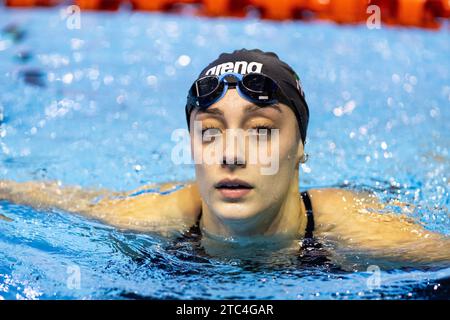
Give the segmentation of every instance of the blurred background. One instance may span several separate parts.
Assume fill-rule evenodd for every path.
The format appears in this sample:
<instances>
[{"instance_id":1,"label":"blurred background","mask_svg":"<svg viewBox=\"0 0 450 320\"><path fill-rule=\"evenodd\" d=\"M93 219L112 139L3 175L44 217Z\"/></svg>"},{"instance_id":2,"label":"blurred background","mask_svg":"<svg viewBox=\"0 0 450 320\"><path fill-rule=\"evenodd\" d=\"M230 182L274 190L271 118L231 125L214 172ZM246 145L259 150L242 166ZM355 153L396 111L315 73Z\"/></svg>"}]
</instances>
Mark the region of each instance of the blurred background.
<instances>
[{"instance_id":1,"label":"blurred background","mask_svg":"<svg viewBox=\"0 0 450 320\"><path fill-rule=\"evenodd\" d=\"M305 20L322 19L334 21L338 23L355 23L367 21L367 13L373 10L374 5L378 7L383 11L382 18L384 23L423 27L437 27L439 24L436 18L448 18L450 14L450 5L448 0L282 0L278 1L262 0L71 0L2 0L6 6L27 8L36 7L49 7L61 5L75 5L82 10L103 10L114 11L125 8L130 10L151 11L158 11L215 17L225 16L230 17L244 17L255 16L266 19L280 20L297 19Z\"/></svg>"}]
</instances>

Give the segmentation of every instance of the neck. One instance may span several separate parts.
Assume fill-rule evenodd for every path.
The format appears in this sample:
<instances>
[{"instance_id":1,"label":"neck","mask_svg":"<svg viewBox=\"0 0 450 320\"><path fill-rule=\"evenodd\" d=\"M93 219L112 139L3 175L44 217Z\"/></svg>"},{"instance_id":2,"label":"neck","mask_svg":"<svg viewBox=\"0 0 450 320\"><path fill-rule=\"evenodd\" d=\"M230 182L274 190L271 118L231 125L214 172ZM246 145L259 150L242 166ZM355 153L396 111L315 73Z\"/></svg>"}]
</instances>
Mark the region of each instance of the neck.
<instances>
[{"instance_id":1,"label":"neck","mask_svg":"<svg viewBox=\"0 0 450 320\"><path fill-rule=\"evenodd\" d=\"M207 234L220 237L244 237L267 236L280 236L292 238L296 238L304 232L307 222L306 210L300 196L297 177L291 182L285 197L280 203L276 203L262 212L258 213L255 217L249 219L241 220L225 221L220 219L208 209L204 201L202 204L202 216L200 226L203 231Z\"/></svg>"}]
</instances>

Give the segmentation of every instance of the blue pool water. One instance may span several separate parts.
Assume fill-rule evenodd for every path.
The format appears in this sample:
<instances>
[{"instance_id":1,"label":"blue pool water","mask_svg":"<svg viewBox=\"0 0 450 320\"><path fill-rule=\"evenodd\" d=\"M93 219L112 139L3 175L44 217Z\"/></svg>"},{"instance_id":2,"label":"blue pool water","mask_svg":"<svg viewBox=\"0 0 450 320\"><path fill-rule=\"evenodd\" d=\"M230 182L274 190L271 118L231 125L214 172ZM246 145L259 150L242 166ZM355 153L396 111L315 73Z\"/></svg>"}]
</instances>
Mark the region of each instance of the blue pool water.
<instances>
[{"instance_id":1,"label":"blue pool water","mask_svg":"<svg viewBox=\"0 0 450 320\"><path fill-rule=\"evenodd\" d=\"M244 47L276 52L297 70L303 82L311 113L306 149L311 158L301 168L300 189L329 186L373 191L384 201L395 199L415 204L418 208L407 214L427 229L449 236L450 60L450 32L392 28L369 30L362 26L339 26L323 23L318 24L261 22L257 20L209 19L145 13L81 13L81 29L70 29L58 10L4 10L0 12L0 128L0 178L21 181L42 179L59 180L65 184L128 190L149 183L193 179L193 166L173 164L170 159L172 130L185 127L184 105L187 88L204 65L222 52ZM56 210L42 211L1 201L0 213L14 221L0 220L0 299L111 299L144 298L346 299L449 298L450 266L381 261L363 253L325 245L339 253L339 264L308 264L282 249L252 251L251 255L242 253L217 256L206 255L198 250L198 243L187 241L175 245L171 240L154 235L124 232L83 217ZM369 265L380 266L380 287L372 287L367 284L373 275ZM394 212L402 213L400 208L392 206Z\"/></svg>"}]
</instances>

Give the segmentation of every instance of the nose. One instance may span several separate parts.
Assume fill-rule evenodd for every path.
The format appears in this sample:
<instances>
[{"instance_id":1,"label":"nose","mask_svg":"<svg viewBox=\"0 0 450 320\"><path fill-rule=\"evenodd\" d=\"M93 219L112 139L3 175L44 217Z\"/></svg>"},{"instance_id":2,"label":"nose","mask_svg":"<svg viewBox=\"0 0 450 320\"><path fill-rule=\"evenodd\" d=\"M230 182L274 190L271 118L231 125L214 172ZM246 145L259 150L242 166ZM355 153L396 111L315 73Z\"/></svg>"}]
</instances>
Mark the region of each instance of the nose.
<instances>
[{"instance_id":1,"label":"nose","mask_svg":"<svg viewBox=\"0 0 450 320\"><path fill-rule=\"evenodd\" d=\"M224 168L228 168L231 170L233 170L240 167L241 168L245 168L246 166L245 159L242 157L236 157L228 158L225 156L223 157L222 166Z\"/></svg>"},{"instance_id":2,"label":"nose","mask_svg":"<svg viewBox=\"0 0 450 320\"><path fill-rule=\"evenodd\" d=\"M233 170L239 167L245 168L246 164L245 147L245 141L240 132L233 132L231 131L226 135L222 159L222 166L223 168L227 167Z\"/></svg>"}]
</instances>

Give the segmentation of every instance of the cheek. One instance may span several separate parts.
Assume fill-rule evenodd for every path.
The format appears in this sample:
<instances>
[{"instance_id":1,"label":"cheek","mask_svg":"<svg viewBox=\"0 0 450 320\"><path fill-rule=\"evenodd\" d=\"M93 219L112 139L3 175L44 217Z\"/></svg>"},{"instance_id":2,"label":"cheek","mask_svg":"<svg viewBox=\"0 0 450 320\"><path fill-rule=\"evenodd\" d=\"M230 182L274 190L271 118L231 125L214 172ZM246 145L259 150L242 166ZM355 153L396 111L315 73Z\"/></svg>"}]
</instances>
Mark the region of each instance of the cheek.
<instances>
[{"instance_id":1,"label":"cheek","mask_svg":"<svg viewBox=\"0 0 450 320\"><path fill-rule=\"evenodd\" d=\"M196 174L197 180L198 180L203 183L207 183L209 179L210 181L211 179L212 174L213 176L210 166L209 166L202 164L196 164L195 167Z\"/></svg>"},{"instance_id":2,"label":"cheek","mask_svg":"<svg viewBox=\"0 0 450 320\"><path fill-rule=\"evenodd\" d=\"M296 169L296 165L298 160L297 155L299 144L298 146L299 141L296 138L295 134L280 134L279 139L278 147L279 159L280 168L291 168ZM288 133L295 132L294 130L289 130Z\"/></svg>"},{"instance_id":3,"label":"cheek","mask_svg":"<svg viewBox=\"0 0 450 320\"><path fill-rule=\"evenodd\" d=\"M259 187L263 193L271 194L275 195L275 194L279 195L285 192L289 186L289 183L291 179L295 178L297 167L297 157L298 143L295 138L289 137L282 137L280 134L278 145L278 147L271 146L271 153L278 153L278 157L273 159L274 161L278 160L278 169L272 175L264 175L260 174L258 178L259 182ZM266 167L268 165L262 165Z\"/></svg>"},{"instance_id":4,"label":"cheek","mask_svg":"<svg viewBox=\"0 0 450 320\"><path fill-rule=\"evenodd\" d=\"M202 164L196 164L195 166L196 180L198 184L200 190L201 196L207 198L210 192L214 190L214 183L218 180L218 176L217 170L215 166Z\"/></svg>"},{"instance_id":5,"label":"cheek","mask_svg":"<svg viewBox=\"0 0 450 320\"><path fill-rule=\"evenodd\" d=\"M294 170L297 169L297 162L298 164L297 154L300 142L296 134L297 131L296 128L291 125L289 128L288 133L280 137L280 163L282 162L286 164L291 166Z\"/></svg>"},{"instance_id":6,"label":"cheek","mask_svg":"<svg viewBox=\"0 0 450 320\"><path fill-rule=\"evenodd\" d=\"M195 167L195 171L197 186L198 186L200 195L203 200L207 203L209 203L209 201L210 197L209 192L211 189L212 182L210 181L211 179L211 175L208 171L206 167L200 164L196 164Z\"/></svg>"}]
</instances>

